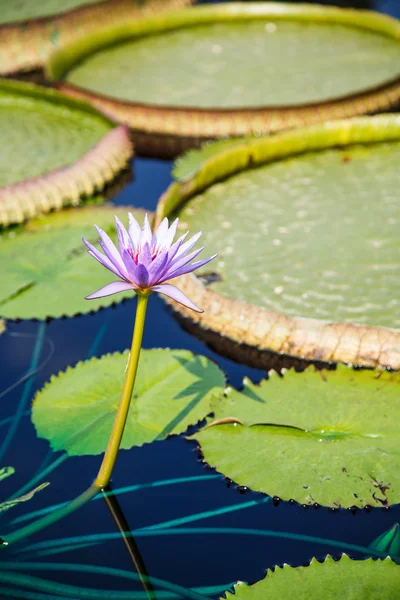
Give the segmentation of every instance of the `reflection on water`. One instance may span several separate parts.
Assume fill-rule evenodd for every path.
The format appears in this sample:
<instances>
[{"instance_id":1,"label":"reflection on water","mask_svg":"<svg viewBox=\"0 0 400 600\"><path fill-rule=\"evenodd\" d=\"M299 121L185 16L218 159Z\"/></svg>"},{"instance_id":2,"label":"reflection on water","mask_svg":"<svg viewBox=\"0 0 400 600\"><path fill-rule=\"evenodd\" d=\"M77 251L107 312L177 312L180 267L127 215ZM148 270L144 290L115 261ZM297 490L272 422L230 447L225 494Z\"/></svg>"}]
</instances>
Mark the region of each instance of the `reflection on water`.
<instances>
[{"instance_id":1,"label":"reflection on water","mask_svg":"<svg viewBox=\"0 0 400 600\"><path fill-rule=\"evenodd\" d=\"M114 495L99 496L68 517L14 546L3 547L0 556L0 598L66 599L94 598L217 598L237 580L252 582L262 578L267 568L286 562L293 565L305 564L313 557L344 552L361 559L369 553L368 544L400 519L400 506L369 511L332 511L273 501L265 496L239 489L202 463L194 444L176 436L167 440L120 453L112 483ZM0 446L4 451L0 466L14 466L16 473L0 482L0 501L23 494L46 480L51 484L27 502L0 514L0 536L5 539L12 532L51 512L56 507L81 493L90 483L99 466L99 457L88 456L67 458L61 453L51 453L47 441L37 440L29 416L29 408L34 394L52 374L88 357L125 349L129 345L135 305L130 301L92 315L42 324L35 322L10 323L7 332L0 337L1 372L0 390L9 390L0 399ZM264 373L240 366L218 356L180 329L159 297L151 297L143 347L186 348L213 358L224 369L232 385L239 386L244 374L257 381ZM135 179L114 197L114 202L125 204L133 203L153 209L160 194L170 182L170 163L139 159L135 165ZM360 2L354 4L372 7L400 17L400 5L396 0Z\"/></svg>"}]
</instances>

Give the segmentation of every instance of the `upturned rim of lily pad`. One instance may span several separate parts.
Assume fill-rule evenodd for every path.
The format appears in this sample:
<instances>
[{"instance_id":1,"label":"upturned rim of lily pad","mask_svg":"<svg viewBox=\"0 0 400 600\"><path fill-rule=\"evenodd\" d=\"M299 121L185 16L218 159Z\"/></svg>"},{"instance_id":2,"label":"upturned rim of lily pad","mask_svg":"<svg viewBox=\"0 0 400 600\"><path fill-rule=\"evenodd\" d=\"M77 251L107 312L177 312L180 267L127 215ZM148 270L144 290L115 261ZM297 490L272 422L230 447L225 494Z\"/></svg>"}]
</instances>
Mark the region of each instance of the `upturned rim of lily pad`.
<instances>
[{"instance_id":1,"label":"upturned rim of lily pad","mask_svg":"<svg viewBox=\"0 0 400 600\"><path fill-rule=\"evenodd\" d=\"M302 22L339 24L383 35L397 42L400 38L400 23L397 19L373 11L307 4L290 4L275 2L230 2L225 4L200 6L166 13L162 19L152 14L140 20L128 17L124 23L111 23L108 29L88 29L88 36L67 43L50 54L45 69L46 78L53 82L59 90L73 97L83 99L117 120L128 124L133 133L136 150L139 155L172 158L183 151L200 145L204 140L251 135L261 135L328 121L388 110L400 102L400 77L385 81L378 85L326 100L296 105L229 108L197 108L135 102L121 99L91 91L63 80L66 73L78 63L99 50L144 35L158 35L179 28L188 28L201 25L261 19L288 20Z\"/></svg>"},{"instance_id":2,"label":"upturned rim of lily pad","mask_svg":"<svg viewBox=\"0 0 400 600\"><path fill-rule=\"evenodd\" d=\"M182 307L171 304L172 310L186 328L223 355L252 367L265 369L295 366L304 367L310 362L321 366L338 362L358 366L374 368L400 369L400 331L392 328L368 326L300 317L293 318L248 303L224 296L206 287L200 279L193 275L185 275L177 280L176 285L196 303L202 306L204 313L195 314ZM154 227L165 217L170 216L188 200L217 182L241 171L294 155L336 147L344 147L354 144L368 144L400 140L400 113L329 122L325 124L284 133L268 138L252 138L225 144L220 151L210 155L206 152L202 161L201 149L198 153L197 164L186 179L183 175L179 181L173 182L159 200L156 211Z\"/></svg>"},{"instance_id":3,"label":"upturned rim of lily pad","mask_svg":"<svg viewBox=\"0 0 400 600\"><path fill-rule=\"evenodd\" d=\"M129 131L125 125L118 125L85 102L69 98L57 91L27 82L4 80L0 82L0 93L9 94L10 99L15 97L16 102L26 99L39 102L46 106L60 106L95 119L107 125L109 129L89 150L81 155L76 161L64 166L50 170L36 177L31 177L0 187L0 228L23 222L40 214L79 204L83 197L89 197L102 190L107 184L112 182L118 173L127 167L134 151Z\"/></svg>"},{"instance_id":4,"label":"upturned rim of lily pad","mask_svg":"<svg viewBox=\"0 0 400 600\"><path fill-rule=\"evenodd\" d=\"M56 14L51 14L41 17L9 22L0 25L0 49L2 56L2 61L0 67L0 74L9 76L25 72L32 72L43 68L47 59L55 49L83 35L85 37L92 29L108 28L111 23L123 25L127 18L136 18L147 15L148 10L152 13L180 9L191 4L195 0L147 0L146 6L134 6L132 0L99 0L91 4L78 6L69 10L62 10ZM10 52L8 48L18 48L18 52Z\"/></svg>"}]
</instances>

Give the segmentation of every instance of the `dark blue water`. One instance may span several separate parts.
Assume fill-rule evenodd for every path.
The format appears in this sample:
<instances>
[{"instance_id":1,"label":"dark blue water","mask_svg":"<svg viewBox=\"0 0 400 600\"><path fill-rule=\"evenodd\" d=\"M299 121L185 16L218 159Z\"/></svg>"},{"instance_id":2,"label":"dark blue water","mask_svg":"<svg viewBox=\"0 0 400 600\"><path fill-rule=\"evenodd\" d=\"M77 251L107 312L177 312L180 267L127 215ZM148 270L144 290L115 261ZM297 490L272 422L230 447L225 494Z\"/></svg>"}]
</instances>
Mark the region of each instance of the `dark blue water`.
<instances>
[{"instance_id":1,"label":"dark blue water","mask_svg":"<svg viewBox=\"0 0 400 600\"><path fill-rule=\"evenodd\" d=\"M285 562L295 566L307 564L313 556L321 558L328 553L339 556L343 551L358 559L368 556L368 543L400 519L399 506L369 512L304 508L297 504L275 503L264 496L250 492L242 493L201 462L194 444L187 441L182 436L120 453L112 482L125 518L135 535L135 540L148 573L153 577L177 585L174 597L191 598L189 589L198 589L199 597L217 598L237 580L252 582L262 579L267 569ZM0 389L6 391L0 398L0 466L12 465L17 473L0 483L0 501L28 490L44 480L52 484L28 502L0 515L0 536L6 539L8 533L32 521L27 514L73 498L90 484L99 467L99 457L66 458L60 453L52 453L46 441L37 439L28 413L34 395L53 374L90 356L127 349L130 343L135 304L133 300L92 315L65 320L54 320L46 324L36 374L24 381L24 377L32 368L32 355L44 325L37 322L8 323L7 332L0 337L1 372ZM9 572L19 568L16 581L2 582L0 568L0 598L86 598L80 587L97 590L93 596L100 598L107 590L136 591L143 589L134 578L135 569L103 499L98 498L68 517L16 545L1 551L2 564L10 563ZM265 374L236 364L217 355L181 329L158 296L150 298L150 309L144 337L144 348L162 347L185 348L212 358L222 367L233 385L239 386L244 374L256 382ZM159 196L171 181L171 163L137 158L135 162L135 178L113 201L119 204L134 204L154 210ZM400 17L400 2L372 2L376 8ZM43 579L54 583L47 588ZM367 1L353 4L366 7ZM74 587L62 589L60 583ZM25 580L25 575L36 579Z\"/></svg>"}]
</instances>

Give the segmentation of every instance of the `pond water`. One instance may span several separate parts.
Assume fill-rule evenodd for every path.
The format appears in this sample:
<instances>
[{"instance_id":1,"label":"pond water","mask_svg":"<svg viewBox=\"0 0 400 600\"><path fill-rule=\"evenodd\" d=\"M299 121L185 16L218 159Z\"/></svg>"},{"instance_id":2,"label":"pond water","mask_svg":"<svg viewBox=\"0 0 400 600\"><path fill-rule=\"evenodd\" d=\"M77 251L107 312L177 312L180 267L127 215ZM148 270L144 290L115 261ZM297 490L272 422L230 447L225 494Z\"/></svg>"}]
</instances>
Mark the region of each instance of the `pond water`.
<instances>
[{"instance_id":1,"label":"pond water","mask_svg":"<svg viewBox=\"0 0 400 600\"><path fill-rule=\"evenodd\" d=\"M368 544L400 519L400 505L372 510L331 510L275 501L265 496L238 488L201 462L195 445L182 435L120 453L112 480L112 486L121 509L120 524L132 530L134 538L126 547L104 498L98 497L73 514L16 544L2 550L0 570L0 598L154 598L218 598L238 580L252 582L262 579L267 569L285 563L295 566L307 564L313 556L321 558L330 553L337 558L344 551L356 559L368 556ZM49 322L10 322L5 333L0 338L0 467L11 465L16 473L0 482L0 500L22 495L44 481L52 483L26 503L0 514L0 536L6 539L8 534L48 512L50 507L74 498L91 483L99 465L99 457L66 458L65 454L52 452L47 441L38 439L30 419L30 408L33 396L53 374L89 357L126 349L130 343L135 304L133 299L93 315ZM256 382L264 376L263 372L241 366L219 356L180 328L160 298L152 295L143 343L144 348L162 347L185 348L214 359L227 374L229 382L239 387L245 374ZM135 178L112 200L119 204L135 204L154 210L158 197L171 181L171 163L154 160L137 159L134 164ZM143 592L134 563L151 576L156 592ZM400 5L394 2L373 2L375 8L400 17ZM366 1L353 4L367 6Z\"/></svg>"}]
</instances>

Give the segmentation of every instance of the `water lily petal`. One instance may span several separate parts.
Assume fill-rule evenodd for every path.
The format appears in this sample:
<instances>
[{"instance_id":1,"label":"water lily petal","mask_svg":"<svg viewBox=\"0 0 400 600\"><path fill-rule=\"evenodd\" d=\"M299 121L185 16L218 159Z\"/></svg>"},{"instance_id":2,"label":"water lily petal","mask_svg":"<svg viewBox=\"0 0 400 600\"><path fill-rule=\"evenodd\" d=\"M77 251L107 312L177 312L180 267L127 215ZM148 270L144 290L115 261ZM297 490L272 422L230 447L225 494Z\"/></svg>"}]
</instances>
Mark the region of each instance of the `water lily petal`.
<instances>
[{"instance_id":1,"label":"water lily petal","mask_svg":"<svg viewBox=\"0 0 400 600\"><path fill-rule=\"evenodd\" d=\"M141 229L140 226L135 218L132 213L128 213L129 219L129 227L128 231L131 241L133 249L136 250L139 244L140 240Z\"/></svg>"},{"instance_id":2,"label":"water lily petal","mask_svg":"<svg viewBox=\"0 0 400 600\"><path fill-rule=\"evenodd\" d=\"M143 289L148 287L149 285L149 274L145 266L144 265L139 263L137 266L137 283L139 287Z\"/></svg>"},{"instance_id":3,"label":"water lily petal","mask_svg":"<svg viewBox=\"0 0 400 600\"><path fill-rule=\"evenodd\" d=\"M96 230L97 230L100 237L100 245L106 255L115 267L126 277L126 271L121 257L115 245L107 233L95 225Z\"/></svg>"},{"instance_id":4,"label":"water lily petal","mask_svg":"<svg viewBox=\"0 0 400 600\"><path fill-rule=\"evenodd\" d=\"M92 256L103 266L114 273L116 276L123 277L119 271L107 257L96 249L93 245L84 238L82 240L88 248L88 253Z\"/></svg>"},{"instance_id":5,"label":"water lily petal","mask_svg":"<svg viewBox=\"0 0 400 600\"><path fill-rule=\"evenodd\" d=\"M173 261L168 265L168 269L166 271L163 275L164 280L174 277L175 270L176 271L183 267L196 257L205 247L201 247L201 248L193 252L187 256L184 256Z\"/></svg>"},{"instance_id":6,"label":"water lily petal","mask_svg":"<svg viewBox=\"0 0 400 600\"><path fill-rule=\"evenodd\" d=\"M122 281L117 281L108 284L95 292L91 294L86 297L87 300L99 298L115 294L121 292L129 290L135 290L132 284Z\"/></svg>"},{"instance_id":7,"label":"water lily petal","mask_svg":"<svg viewBox=\"0 0 400 600\"><path fill-rule=\"evenodd\" d=\"M211 257L204 260L193 263L186 266L184 266L173 271L168 277L164 276L165 277L161 280L164 281L167 279L174 278L193 271L203 266L208 263L212 260L218 255L216 254Z\"/></svg>"},{"instance_id":8,"label":"water lily petal","mask_svg":"<svg viewBox=\"0 0 400 600\"><path fill-rule=\"evenodd\" d=\"M146 242L142 248L140 252L140 256L139 257L138 262L142 264L146 267L146 269L149 267L152 262L152 257L149 244Z\"/></svg>"},{"instance_id":9,"label":"water lily petal","mask_svg":"<svg viewBox=\"0 0 400 600\"><path fill-rule=\"evenodd\" d=\"M122 255L123 248L124 249L130 248L131 246L130 238L124 226L117 216L115 216L115 220L117 228L118 234L118 242L119 250L121 255Z\"/></svg>"},{"instance_id":10,"label":"water lily petal","mask_svg":"<svg viewBox=\"0 0 400 600\"><path fill-rule=\"evenodd\" d=\"M176 256L189 232L187 232L184 234L175 242L171 246L168 250L168 254L169 262L171 263L175 256Z\"/></svg>"},{"instance_id":11,"label":"water lily petal","mask_svg":"<svg viewBox=\"0 0 400 600\"><path fill-rule=\"evenodd\" d=\"M126 268L128 276L128 281L132 282L139 287L139 282L138 284L139 278L138 265L136 265L131 255L128 250L123 250L122 255L122 259Z\"/></svg>"},{"instance_id":12,"label":"water lily petal","mask_svg":"<svg viewBox=\"0 0 400 600\"><path fill-rule=\"evenodd\" d=\"M165 217L158 227L153 237L152 241L152 245L155 245L157 249L161 249L163 246L163 241L165 236L168 231L169 227L169 223L167 218Z\"/></svg>"},{"instance_id":13,"label":"water lily petal","mask_svg":"<svg viewBox=\"0 0 400 600\"><path fill-rule=\"evenodd\" d=\"M169 260L168 252L164 251L153 261L148 268L149 278L149 284L150 286L159 282L160 279L164 272Z\"/></svg>"},{"instance_id":14,"label":"water lily petal","mask_svg":"<svg viewBox=\"0 0 400 600\"><path fill-rule=\"evenodd\" d=\"M170 284L163 284L152 287L152 291L154 291L166 295L183 305L193 310L201 313L204 311L195 304L180 290L176 287Z\"/></svg>"},{"instance_id":15,"label":"water lily petal","mask_svg":"<svg viewBox=\"0 0 400 600\"><path fill-rule=\"evenodd\" d=\"M140 248L143 248L146 243L150 246L151 245L152 237L153 237L148 219L147 213L146 213L143 226L141 230L140 237Z\"/></svg>"},{"instance_id":16,"label":"water lily petal","mask_svg":"<svg viewBox=\"0 0 400 600\"><path fill-rule=\"evenodd\" d=\"M179 219L175 220L169 227L168 218L164 218L153 236L147 214L141 229L133 214L129 213L129 226L128 231L119 219L115 217L116 226L118 231L118 245L119 251L107 233L95 225L100 237L99 244L105 255L84 239L88 252L101 264L123 280L108 285L87 297L89 299L102 297L130 289L150 292L154 290L167 295L191 309L203 312L176 287L166 282L183 274L191 272L211 261L216 255L201 261L191 263L203 249L203 247L189 253L199 239L201 233L196 234L189 240L185 242L188 232L182 235L177 241L173 242L178 227Z\"/></svg>"},{"instance_id":17,"label":"water lily petal","mask_svg":"<svg viewBox=\"0 0 400 600\"><path fill-rule=\"evenodd\" d=\"M200 232L190 238L185 244L182 245L177 254L177 258L183 256L183 254L187 253L196 243L201 236L203 232Z\"/></svg>"}]
</instances>

